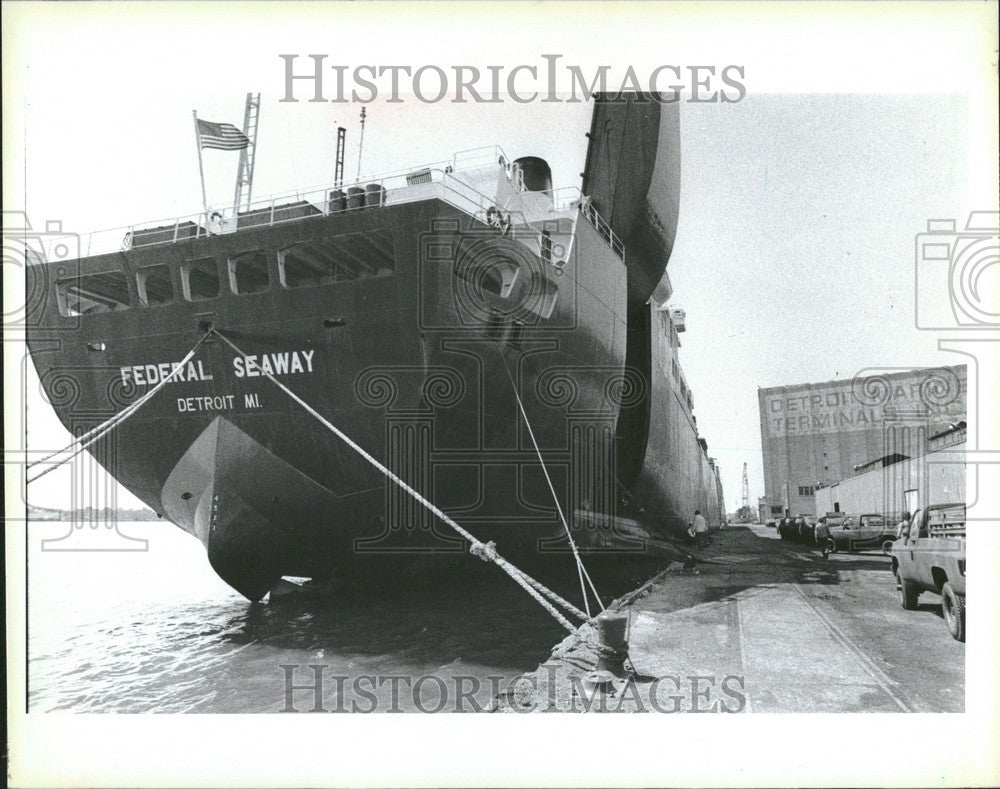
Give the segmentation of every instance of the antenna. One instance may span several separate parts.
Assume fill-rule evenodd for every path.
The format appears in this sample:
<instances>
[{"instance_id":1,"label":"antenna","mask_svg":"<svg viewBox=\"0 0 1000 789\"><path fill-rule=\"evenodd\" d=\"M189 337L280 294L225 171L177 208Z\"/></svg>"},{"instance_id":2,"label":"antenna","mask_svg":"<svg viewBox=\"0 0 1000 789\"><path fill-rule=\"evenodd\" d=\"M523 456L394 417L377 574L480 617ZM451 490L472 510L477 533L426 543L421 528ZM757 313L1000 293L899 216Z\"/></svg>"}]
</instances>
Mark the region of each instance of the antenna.
<instances>
[{"instance_id":1,"label":"antenna","mask_svg":"<svg viewBox=\"0 0 1000 789\"><path fill-rule=\"evenodd\" d=\"M336 157L334 179L334 184L336 188L340 188L343 184L346 135L346 129L343 127L337 127L337 134Z\"/></svg>"},{"instance_id":2,"label":"antenna","mask_svg":"<svg viewBox=\"0 0 1000 789\"><path fill-rule=\"evenodd\" d=\"M358 162L357 179L360 180L361 172L363 150L365 125L366 119L366 109L363 105L361 109L360 118L360 130L359 147Z\"/></svg>"},{"instance_id":3,"label":"antenna","mask_svg":"<svg viewBox=\"0 0 1000 789\"><path fill-rule=\"evenodd\" d=\"M242 206L245 210L249 210L252 197L252 192L260 102L260 94L253 94L248 92L246 96L245 111L243 126L243 133L250 140L249 145L241 150L234 196L234 214L238 213Z\"/></svg>"}]
</instances>

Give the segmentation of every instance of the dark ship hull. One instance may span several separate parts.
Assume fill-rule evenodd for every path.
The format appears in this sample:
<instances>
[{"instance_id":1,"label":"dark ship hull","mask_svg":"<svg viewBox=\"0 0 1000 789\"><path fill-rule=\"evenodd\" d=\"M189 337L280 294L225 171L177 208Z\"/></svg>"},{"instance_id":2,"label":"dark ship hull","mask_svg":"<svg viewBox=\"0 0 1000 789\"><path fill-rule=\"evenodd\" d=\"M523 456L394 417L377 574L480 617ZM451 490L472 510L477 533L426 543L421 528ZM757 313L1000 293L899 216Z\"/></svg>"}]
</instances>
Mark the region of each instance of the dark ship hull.
<instances>
[{"instance_id":1,"label":"dark ship hull","mask_svg":"<svg viewBox=\"0 0 1000 789\"><path fill-rule=\"evenodd\" d=\"M383 464L484 541L494 539L503 554L524 566L543 565L568 549L538 451L582 550L619 559L646 554L646 536L683 528L697 505L717 522L722 501L716 472L699 443L689 404L671 367L677 344L671 315L648 302L659 259L650 266L640 256L623 258L620 240L585 202L557 208L551 187L531 189L530 174L500 160L465 177L460 170L410 174L397 190L383 182L364 197L331 194L328 202L297 201L239 215L223 230L183 224L132 232L119 252L82 258L77 271L42 263L29 267L29 291L45 294L27 341L43 386L63 424L77 435L121 411L167 375L177 376L90 451L127 489L163 516L202 540L215 572L245 597L259 600L282 575L320 577L394 572L400 564L445 560L468 550L461 539L262 374L266 370ZM210 335L177 374L173 370L211 326L243 352ZM500 190L484 203L478 188L497 176Z\"/></svg>"}]
</instances>

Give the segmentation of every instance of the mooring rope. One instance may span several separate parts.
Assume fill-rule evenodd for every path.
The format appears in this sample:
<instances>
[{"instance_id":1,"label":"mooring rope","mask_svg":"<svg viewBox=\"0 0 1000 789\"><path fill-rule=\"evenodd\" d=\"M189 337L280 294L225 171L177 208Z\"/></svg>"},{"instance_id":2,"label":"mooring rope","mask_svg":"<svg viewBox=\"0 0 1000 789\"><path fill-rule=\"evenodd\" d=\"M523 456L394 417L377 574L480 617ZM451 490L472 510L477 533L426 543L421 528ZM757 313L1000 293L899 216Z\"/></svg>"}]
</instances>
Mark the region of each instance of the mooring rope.
<instances>
[{"instance_id":1,"label":"mooring rope","mask_svg":"<svg viewBox=\"0 0 1000 789\"><path fill-rule=\"evenodd\" d=\"M191 359L197 350L207 337L207 332L198 341L181 361L175 365L171 372L135 402L96 427L76 438L67 446L40 459L27 464L26 468L30 469L70 450L77 447L71 454L26 480L26 484L33 482L67 463L87 448L128 419L146 403L167 383L174 378Z\"/></svg>"},{"instance_id":2,"label":"mooring rope","mask_svg":"<svg viewBox=\"0 0 1000 789\"><path fill-rule=\"evenodd\" d=\"M584 583L585 578L601 610L606 610L596 589L583 563L570 530L551 479L515 382L502 350L500 350L500 355L520 411L523 418L556 507L565 532L571 546L572 552L576 563L581 590L588 618L590 618L590 609L587 589Z\"/></svg>"},{"instance_id":3,"label":"mooring rope","mask_svg":"<svg viewBox=\"0 0 1000 789\"><path fill-rule=\"evenodd\" d=\"M586 613L514 565L499 554L493 541L484 544L376 459L271 374L262 371L261 375L277 386L372 465L470 543L470 553L486 561L491 561L504 571L570 632L576 632L576 627L557 610L553 603L582 620L590 620L589 607ZM72 453L33 477L28 478L27 483L33 482L63 465L123 423L151 399L166 383L170 382L191 359L197 350L210 334L215 334L241 356L246 355L237 345L214 328L210 328L168 375L135 402L103 423L77 438L66 447L29 464L28 469L75 448Z\"/></svg>"},{"instance_id":4,"label":"mooring rope","mask_svg":"<svg viewBox=\"0 0 1000 789\"><path fill-rule=\"evenodd\" d=\"M577 630L554 606L553 602L583 621L588 621L591 617L498 554L494 542L483 543L389 469L324 417L290 389L271 374L261 370L261 376L268 379L383 474L470 543L470 553L486 561L492 561L502 569L571 633ZM238 346L213 327L209 332L215 334L241 356L247 355Z\"/></svg>"}]
</instances>

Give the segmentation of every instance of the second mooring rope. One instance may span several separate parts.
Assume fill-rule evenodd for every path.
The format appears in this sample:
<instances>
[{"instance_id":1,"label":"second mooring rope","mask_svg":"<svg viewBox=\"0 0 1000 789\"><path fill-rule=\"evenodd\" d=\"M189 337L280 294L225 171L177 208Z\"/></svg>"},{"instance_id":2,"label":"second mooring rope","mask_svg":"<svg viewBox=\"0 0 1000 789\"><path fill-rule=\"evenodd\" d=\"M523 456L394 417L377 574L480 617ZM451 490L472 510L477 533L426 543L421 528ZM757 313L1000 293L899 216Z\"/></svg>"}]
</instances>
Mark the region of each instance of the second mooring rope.
<instances>
[{"instance_id":1,"label":"second mooring rope","mask_svg":"<svg viewBox=\"0 0 1000 789\"><path fill-rule=\"evenodd\" d=\"M470 553L486 561L493 561L527 592L570 632L575 632L576 628L555 608L554 603L583 621L590 620L589 616L571 603L499 555L494 542L483 543L389 469L319 413L270 373L262 371L260 375L268 379L383 474L470 543ZM212 332L241 356L247 355L234 342L213 328Z\"/></svg>"},{"instance_id":2,"label":"second mooring rope","mask_svg":"<svg viewBox=\"0 0 1000 789\"><path fill-rule=\"evenodd\" d=\"M605 607L599 596L595 586L583 563L570 530L535 436L533 430L505 356L501 349L500 354L518 406L528 431L541 467L557 509L558 514L569 542L576 563L580 585L585 607L589 618L590 610L587 588L584 583L584 578L589 585L595 599L603 612Z\"/></svg>"}]
</instances>

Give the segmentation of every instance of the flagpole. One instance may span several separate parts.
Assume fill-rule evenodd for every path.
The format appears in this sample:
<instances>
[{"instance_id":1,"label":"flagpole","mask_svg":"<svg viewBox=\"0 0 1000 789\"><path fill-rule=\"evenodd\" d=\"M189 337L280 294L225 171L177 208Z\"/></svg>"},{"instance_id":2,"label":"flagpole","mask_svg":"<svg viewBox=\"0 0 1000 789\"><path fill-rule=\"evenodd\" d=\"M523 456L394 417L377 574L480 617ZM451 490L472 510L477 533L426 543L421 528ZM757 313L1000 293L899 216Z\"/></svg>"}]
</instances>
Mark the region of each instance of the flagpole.
<instances>
[{"instance_id":1,"label":"flagpole","mask_svg":"<svg viewBox=\"0 0 1000 789\"><path fill-rule=\"evenodd\" d=\"M202 157L202 147L197 115L197 111L193 109L193 114L197 148L198 152L199 171L205 216L206 223L208 220L208 208Z\"/></svg>"}]
</instances>

